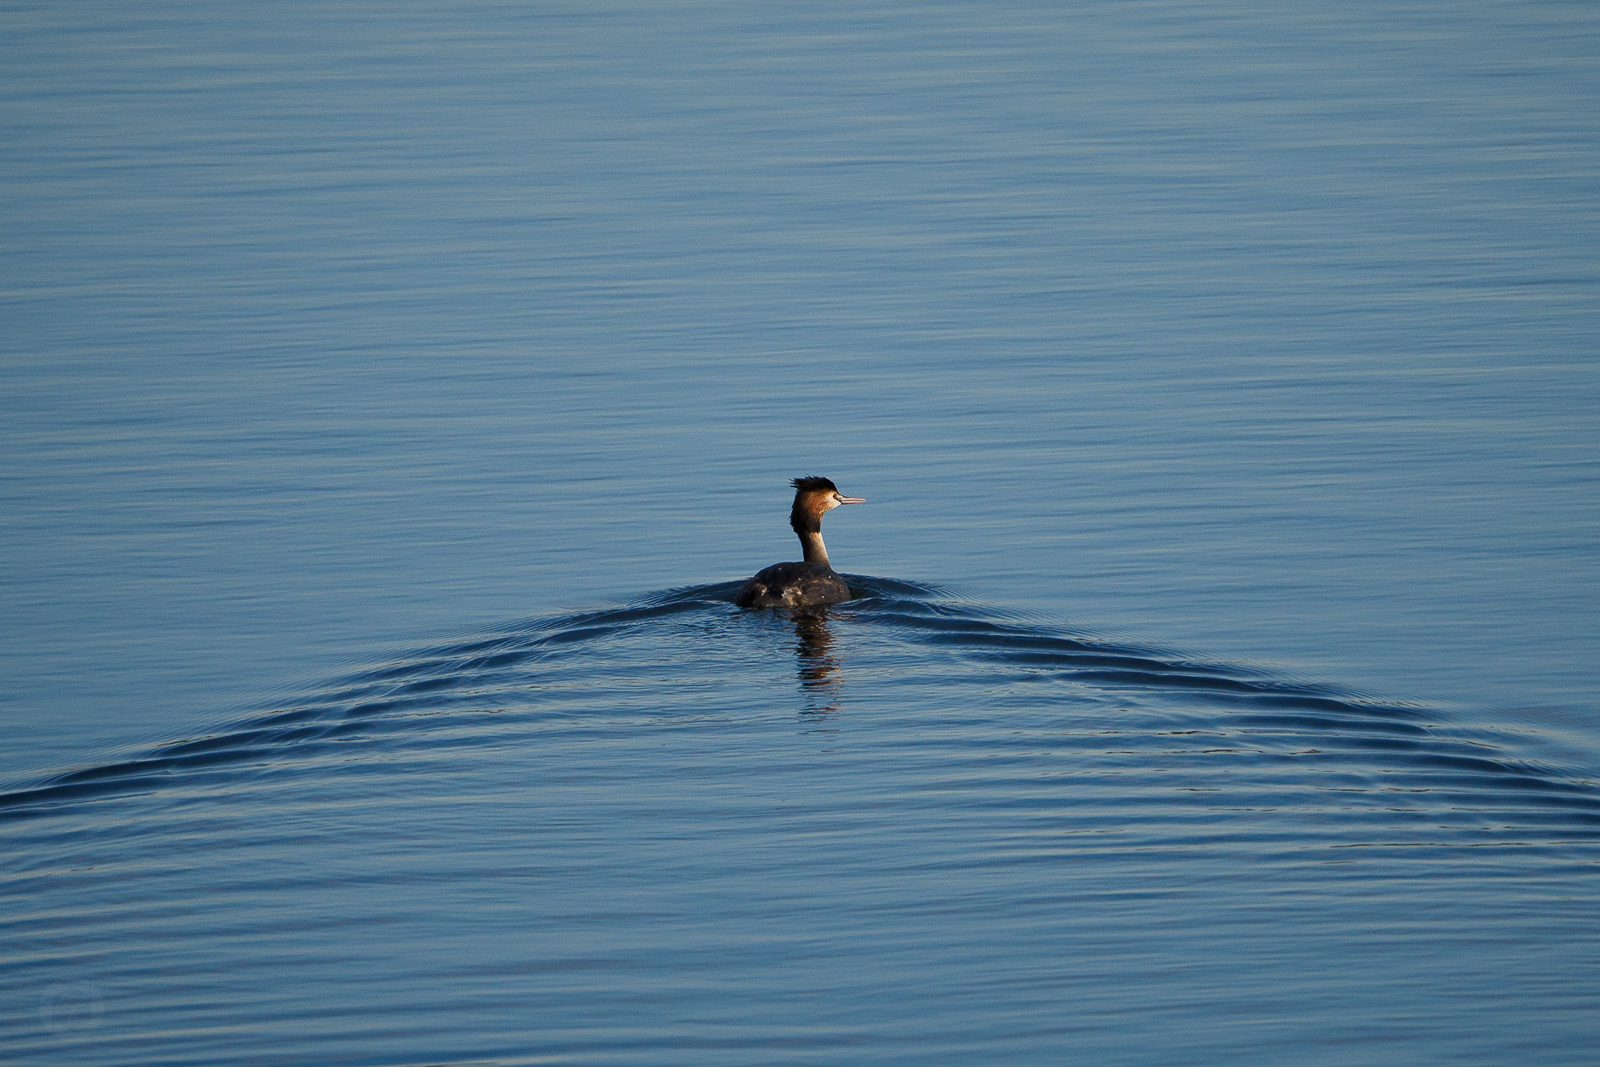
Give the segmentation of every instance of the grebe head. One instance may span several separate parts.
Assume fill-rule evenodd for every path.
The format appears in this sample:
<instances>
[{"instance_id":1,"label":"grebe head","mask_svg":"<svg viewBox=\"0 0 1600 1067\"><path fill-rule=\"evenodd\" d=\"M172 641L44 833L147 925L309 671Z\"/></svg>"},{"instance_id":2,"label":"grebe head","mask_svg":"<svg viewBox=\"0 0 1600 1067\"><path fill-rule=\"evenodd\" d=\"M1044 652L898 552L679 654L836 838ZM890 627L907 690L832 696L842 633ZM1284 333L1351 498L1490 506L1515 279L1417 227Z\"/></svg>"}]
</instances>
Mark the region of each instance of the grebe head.
<instances>
[{"instance_id":1,"label":"grebe head","mask_svg":"<svg viewBox=\"0 0 1600 1067\"><path fill-rule=\"evenodd\" d=\"M812 476L793 479L791 484L797 491L791 511L791 525L799 534L819 530L822 515L836 507L843 505L865 503L865 498L848 497L841 495L833 482L829 478Z\"/></svg>"}]
</instances>

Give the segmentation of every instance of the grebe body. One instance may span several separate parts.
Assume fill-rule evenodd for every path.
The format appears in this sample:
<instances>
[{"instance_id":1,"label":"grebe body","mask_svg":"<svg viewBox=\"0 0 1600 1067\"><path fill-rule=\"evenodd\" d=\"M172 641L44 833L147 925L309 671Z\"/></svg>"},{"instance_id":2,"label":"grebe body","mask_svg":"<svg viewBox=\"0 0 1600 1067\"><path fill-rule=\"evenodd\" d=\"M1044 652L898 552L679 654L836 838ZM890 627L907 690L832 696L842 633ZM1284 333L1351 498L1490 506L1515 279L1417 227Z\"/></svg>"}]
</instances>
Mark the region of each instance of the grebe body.
<instances>
[{"instance_id":1,"label":"grebe body","mask_svg":"<svg viewBox=\"0 0 1600 1067\"><path fill-rule=\"evenodd\" d=\"M799 562L778 563L763 569L745 583L736 600L739 606L749 608L802 608L828 605L852 599L848 585L831 567L821 533L821 516L837 506L866 502L863 498L843 497L832 481L821 477L794 478L792 484L796 491L790 521L802 544L804 559Z\"/></svg>"}]
</instances>

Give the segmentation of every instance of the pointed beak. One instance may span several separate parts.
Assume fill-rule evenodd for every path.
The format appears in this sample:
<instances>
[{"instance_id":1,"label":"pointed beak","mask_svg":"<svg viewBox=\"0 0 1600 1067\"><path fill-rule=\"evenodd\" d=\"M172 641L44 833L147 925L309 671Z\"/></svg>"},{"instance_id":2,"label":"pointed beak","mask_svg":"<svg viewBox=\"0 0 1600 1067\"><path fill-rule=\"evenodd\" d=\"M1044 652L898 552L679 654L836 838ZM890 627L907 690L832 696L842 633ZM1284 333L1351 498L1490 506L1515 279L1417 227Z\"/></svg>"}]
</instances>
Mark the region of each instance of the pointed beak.
<instances>
[{"instance_id":1,"label":"pointed beak","mask_svg":"<svg viewBox=\"0 0 1600 1067\"><path fill-rule=\"evenodd\" d=\"M840 504L858 504L867 502L865 498L849 497L840 496L838 499Z\"/></svg>"}]
</instances>

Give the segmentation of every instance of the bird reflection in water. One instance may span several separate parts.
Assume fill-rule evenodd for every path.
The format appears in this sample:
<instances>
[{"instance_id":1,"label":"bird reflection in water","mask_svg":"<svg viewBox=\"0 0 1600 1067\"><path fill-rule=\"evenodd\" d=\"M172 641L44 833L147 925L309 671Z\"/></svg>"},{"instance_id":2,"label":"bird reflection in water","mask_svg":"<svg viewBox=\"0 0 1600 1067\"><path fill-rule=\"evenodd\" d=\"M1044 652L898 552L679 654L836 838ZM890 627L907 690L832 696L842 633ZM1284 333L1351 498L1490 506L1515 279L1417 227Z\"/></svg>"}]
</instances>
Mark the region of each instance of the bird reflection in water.
<instances>
[{"instance_id":1,"label":"bird reflection in water","mask_svg":"<svg viewBox=\"0 0 1600 1067\"><path fill-rule=\"evenodd\" d=\"M840 663L832 650L834 640L826 610L795 611L797 673L802 690L807 698L807 706L802 714L825 717L834 713L841 707L841 686L843 680Z\"/></svg>"}]
</instances>

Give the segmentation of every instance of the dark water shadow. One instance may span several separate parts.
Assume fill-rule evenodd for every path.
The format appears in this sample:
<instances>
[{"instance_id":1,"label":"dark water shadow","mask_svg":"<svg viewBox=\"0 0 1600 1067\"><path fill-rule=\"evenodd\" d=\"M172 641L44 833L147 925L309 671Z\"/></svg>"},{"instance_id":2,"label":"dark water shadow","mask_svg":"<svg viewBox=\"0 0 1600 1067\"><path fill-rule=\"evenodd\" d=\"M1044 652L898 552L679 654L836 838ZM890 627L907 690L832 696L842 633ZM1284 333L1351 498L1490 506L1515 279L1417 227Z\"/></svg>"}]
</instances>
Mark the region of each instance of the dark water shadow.
<instances>
[{"instance_id":1,"label":"dark water shadow","mask_svg":"<svg viewBox=\"0 0 1600 1067\"><path fill-rule=\"evenodd\" d=\"M804 713L815 716L830 715L839 711L842 703L844 672L839 658L834 649L835 639L827 610L794 613L796 640L795 650L799 683L808 703Z\"/></svg>"}]
</instances>

